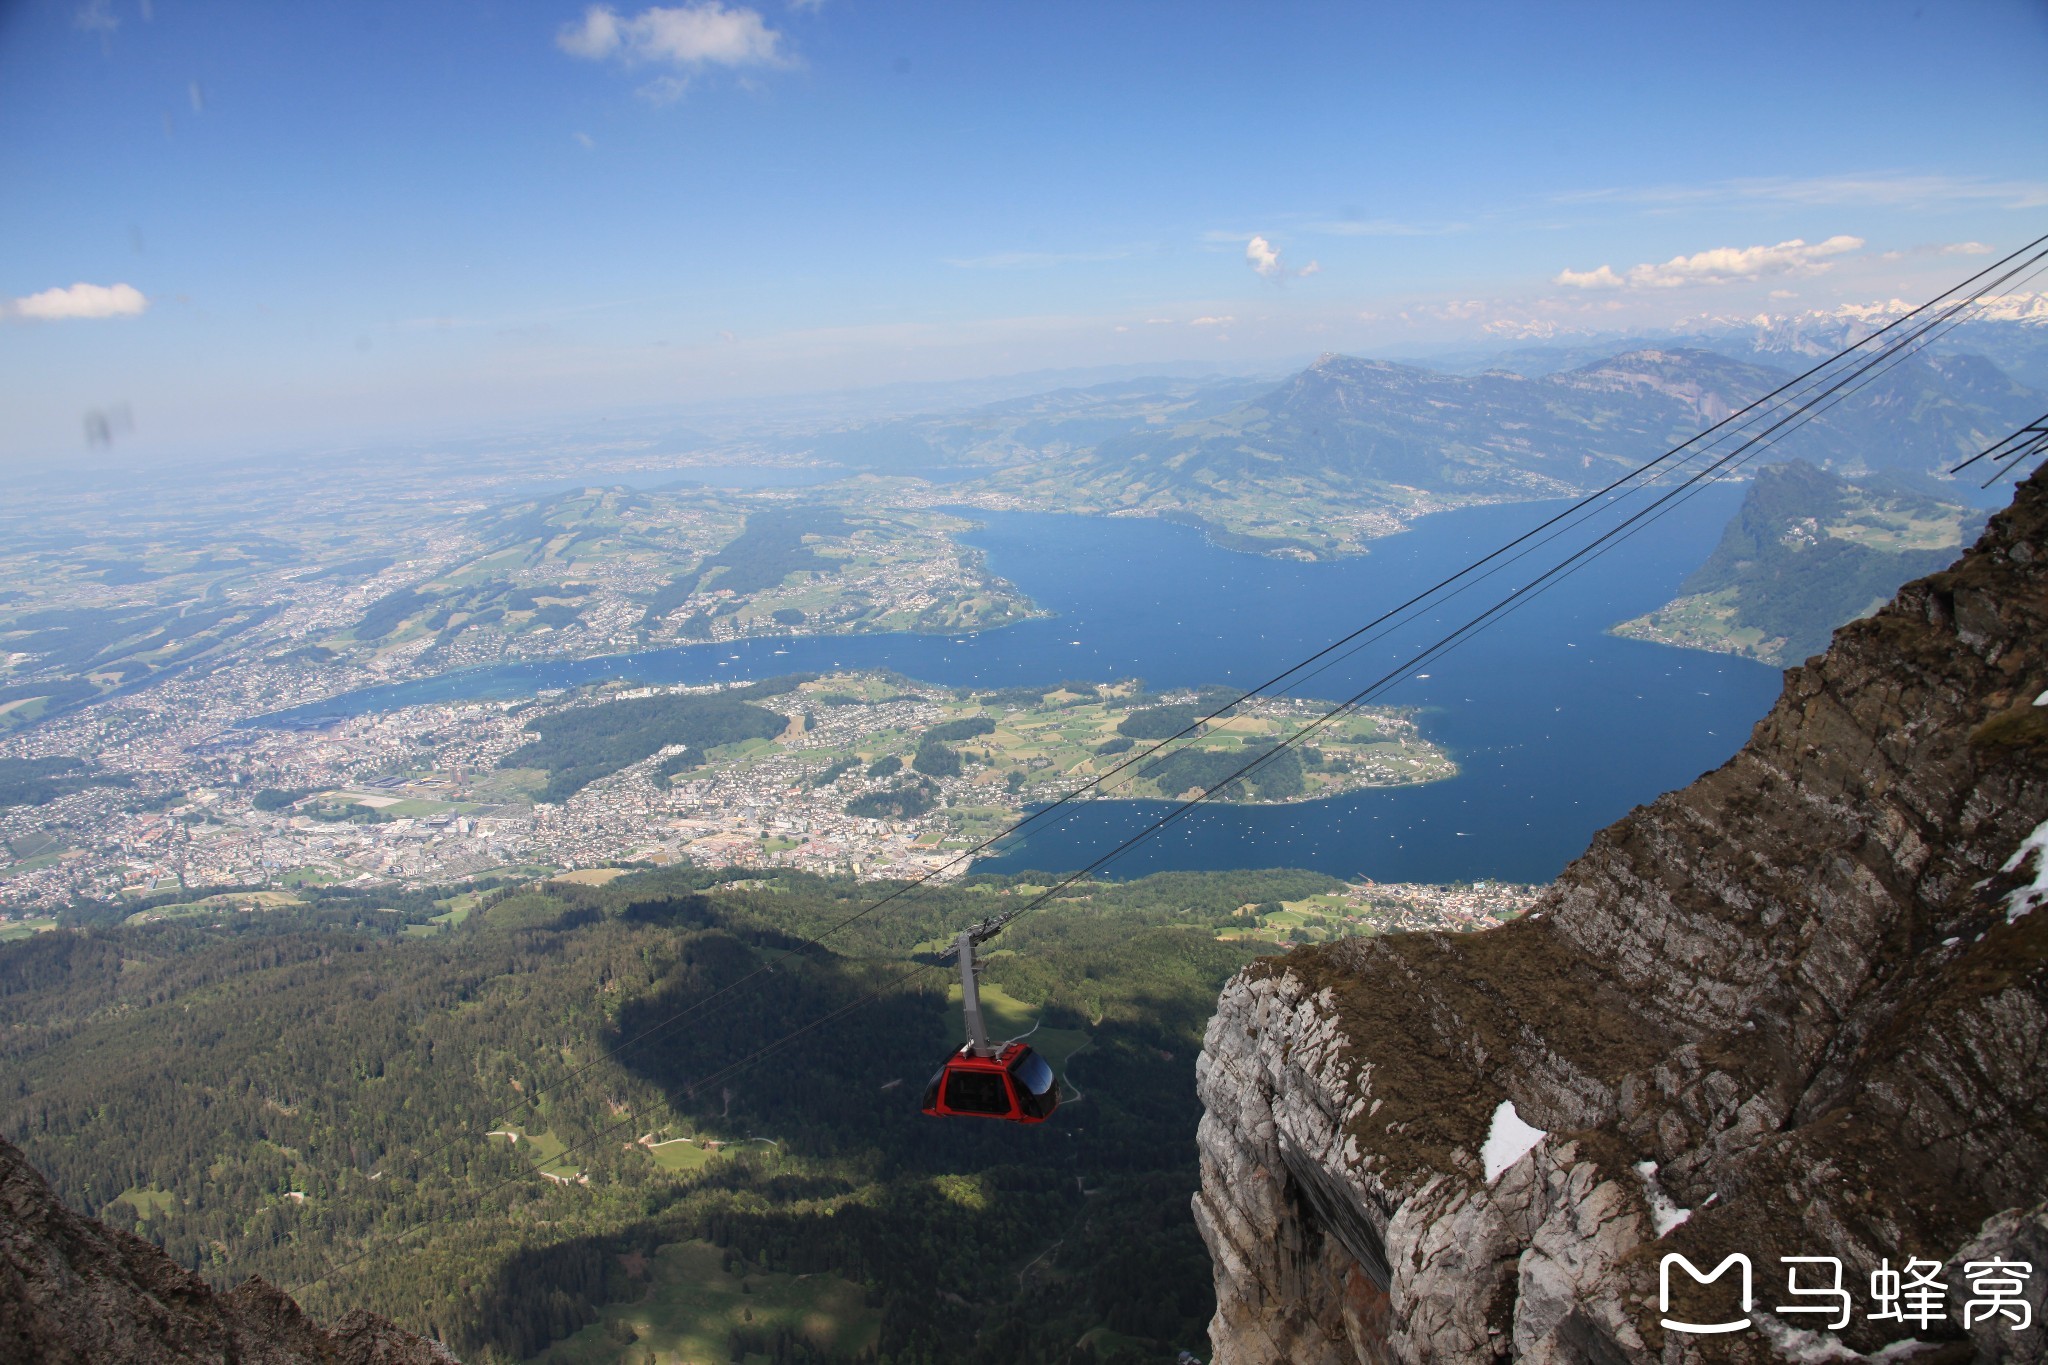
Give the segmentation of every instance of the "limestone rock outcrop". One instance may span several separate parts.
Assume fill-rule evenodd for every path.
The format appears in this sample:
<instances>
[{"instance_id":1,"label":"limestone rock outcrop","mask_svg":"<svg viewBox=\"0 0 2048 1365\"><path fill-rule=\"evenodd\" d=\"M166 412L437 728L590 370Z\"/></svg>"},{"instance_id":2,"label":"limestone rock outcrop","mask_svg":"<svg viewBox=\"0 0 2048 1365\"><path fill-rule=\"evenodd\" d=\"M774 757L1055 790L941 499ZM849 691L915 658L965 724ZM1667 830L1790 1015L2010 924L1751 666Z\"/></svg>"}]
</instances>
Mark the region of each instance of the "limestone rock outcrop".
<instances>
[{"instance_id":1,"label":"limestone rock outcrop","mask_svg":"<svg viewBox=\"0 0 2048 1365\"><path fill-rule=\"evenodd\" d=\"M1916 1338L1954 1359L2042 1361L2048 1218L2048 908L2029 912L2048 876L2048 602L2048 475L2036 474L1953 568L1906 586L1883 611L1841 629L1827 653L1788 673L1782 698L1729 763L1606 828L1524 919L1477 935L1404 934L1301 949L1248 967L1224 990L1199 1063L1203 1181L1195 1215L1213 1254L1219 1305L1210 1336L1221 1364L1372 1362L1847 1360ZM1919 1321L1871 1316L1901 1302L1872 1295L1911 1259L1935 1290ZM2000 1258L2032 1265L2023 1288L1994 1319L1967 1267ZM1702 1285L1664 1260L1675 1252L1705 1274L1736 1253L1752 1264L1754 1309L1733 1308L1736 1272ZM1740 1319L1748 1327L1714 1334L1670 1328Z\"/></svg>"},{"instance_id":2,"label":"limestone rock outcrop","mask_svg":"<svg viewBox=\"0 0 2048 1365\"><path fill-rule=\"evenodd\" d=\"M359 1309L326 1328L306 1317L287 1294L259 1279L250 1279L223 1296L146 1241L68 1210L18 1149L0 1139L0 1360L55 1365L168 1365L172 1362L216 1365L457 1365L444 1348Z\"/></svg>"}]
</instances>

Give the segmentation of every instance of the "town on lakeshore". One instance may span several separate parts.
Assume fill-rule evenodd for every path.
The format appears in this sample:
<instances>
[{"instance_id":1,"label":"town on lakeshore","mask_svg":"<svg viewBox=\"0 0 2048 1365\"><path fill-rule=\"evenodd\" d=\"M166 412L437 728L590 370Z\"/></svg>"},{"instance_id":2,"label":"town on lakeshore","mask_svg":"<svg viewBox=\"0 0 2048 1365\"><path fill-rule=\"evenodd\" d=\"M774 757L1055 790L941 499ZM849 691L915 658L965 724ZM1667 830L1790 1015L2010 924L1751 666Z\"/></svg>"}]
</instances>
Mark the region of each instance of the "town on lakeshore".
<instances>
[{"instance_id":1,"label":"town on lakeshore","mask_svg":"<svg viewBox=\"0 0 2048 1365\"><path fill-rule=\"evenodd\" d=\"M61 823L73 846L14 872L5 885L11 906L52 910L81 895L149 899L211 886L274 892L333 883L426 887L482 878L689 862L708 867L777 867L878 878L958 876L972 864L963 854L1022 818L1025 811L1093 783L1088 797L1166 800L1196 794L1323 714L1323 702L1257 698L1204 725L1163 759L1145 756L1200 716L1207 700L1190 691L1143 695L1136 684L1063 683L1047 691L947 689L879 673L807 677L765 700L777 729L699 750L646 737L631 758L567 791L519 758L551 717L619 714L659 697L709 700L757 691L752 685L654 687L614 685L522 701L414 705L303 726L189 724L121 735L92 711L51 721L50 729L137 778L130 786L90 785L0 814L0 836L20 844ZM1260 785L1261 768L1247 774L1239 800L1288 802L1443 779L1456 768L1403 711L1385 708L1344 716L1295 752L1280 750L1286 777ZM1433 905L1449 916L1498 904L1498 897L1410 892L1399 899L1409 914ZM181 906L263 908L279 898L237 891ZM1384 888L1354 905L1392 905Z\"/></svg>"}]
</instances>

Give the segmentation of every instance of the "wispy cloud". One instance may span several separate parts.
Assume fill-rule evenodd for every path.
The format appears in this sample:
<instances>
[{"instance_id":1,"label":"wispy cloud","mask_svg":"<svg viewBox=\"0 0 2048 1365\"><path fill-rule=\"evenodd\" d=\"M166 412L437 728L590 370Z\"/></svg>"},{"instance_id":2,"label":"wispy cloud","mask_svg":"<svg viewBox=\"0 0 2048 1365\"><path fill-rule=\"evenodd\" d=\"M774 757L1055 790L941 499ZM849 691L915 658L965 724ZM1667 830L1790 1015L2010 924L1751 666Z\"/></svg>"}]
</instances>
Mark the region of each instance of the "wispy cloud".
<instances>
[{"instance_id":1,"label":"wispy cloud","mask_svg":"<svg viewBox=\"0 0 2048 1365\"><path fill-rule=\"evenodd\" d=\"M633 300L617 299L541 310L524 314L490 318L463 317L451 315L429 315L397 320L387 325L402 331L445 331L480 328L513 329L527 327L581 314L607 310L625 306Z\"/></svg>"},{"instance_id":2,"label":"wispy cloud","mask_svg":"<svg viewBox=\"0 0 2048 1365\"><path fill-rule=\"evenodd\" d=\"M109 34L120 27L120 19L112 13L110 0L87 0L78 6L73 15L74 26L83 31Z\"/></svg>"},{"instance_id":3,"label":"wispy cloud","mask_svg":"<svg viewBox=\"0 0 2048 1365\"><path fill-rule=\"evenodd\" d=\"M1830 258L1862 249L1864 240L1853 236L1838 235L1812 245L1801 239L1744 248L1723 247L1674 257L1665 262L1639 264L1619 273L1606 263L1590 271L1562 270L1554 279L1555 284L1582 289L1662 288L1750 281L1776 276L1813 274L1830 268Z\"/></svg>"},{"instance_id":4,"label":"wispy cloud","mask_svg":"<svg viewBox=\"0 0 2048 1365\"><path fill-rule=\"evenodd\" d=\"M782 34L769 26L757 9L725 6L718 0L703 0L699 3L669 7L653 6L626 17L607 4L590 5L580 20L557 31L557 47L572 56L595 61L615 60L626 66L663 65L672 69L641 90L656 101L672 100L686 91L690 74L712 67L735 69L796 65L784 48Z\"/></svg>"},{"instance_id":5,"label":"wispy cloud","mask_svg":"<svg viewBox=\"0 0 2048 1365\"><path fill-rule=\"evenodd\" d=\"M41 321L92 319L139 315L148 307L148 301L141 291L126 283L103 285L80 282L68 287L53 288L13 300L6 308L7 313L24 318Z\"/></svg>"},{"instance_id":6,"label":"wispy cloud","mask_svg":"<svg viewBox=\"0 0 2048 1365\"><path fill-rule=\"evenodd\" d=\"M1803 178L1779 177L1730 180L1700 184L1597 189L1552 195L1551 202L1563 204L1614 203L1666 207L1735 203L1772 202L1813 206L1868 206L1902 208L1951 208L1962 203L2020 209L2048 207L2048 181L1882 172Z\"/></svg>"},{"instance_id":7,"label":"wispy cloud","mask_svg":"<svg viewBox=\"0 0 2048 1365\"><path fill-rule=\"evenodd\" d=\"M1990 254L1995 250L1989 245L1975 241L1925 244L1909 248L1891 250L1883 253L1878 259L1888 263L1916 257L1968 256Z\"/></svg>"},{"instance_id":8,"label":"wispy cloud","mask_svg":"<svg viewBox=\"0 0 2048 1365\"><path fill-rule=\"evenodd\" d=\"M1193 319L1187 324L1192 327L1217 327L1229 325L1237 320L1233 316L1227 315L1219 316L1202 316Z\"/></svg>"},{"instance_id":9,"label":"wispy cloud","mask_svg":"<svg viewBox=\"0 0 2048 1365\"><path fill-rule=\"evenodd\" d=\"M1302 224L1304 230L1316 234L1343 237L1400 237L1445 235L1465 230L1466 225L1462 223L1421 224L1385 219L1364 219L1346 218L1313 220Z\"/></svg>"},{"instance_id":10,"label":"wispy cloud","mask_svg":"<svg viewBox=\"0 0 2048 1365\"><path fill-rule=\"evenodd\" d=\"M994 253L978 257L948 258L946 263L957 268L995 270L1044 268L1070 264L1102 262L1129 258L1134 253L1127 247L1108 250L1065 252L1015 251Z\"/></svg>"},{"instance_id":11,"label":"wispy cloud","mask_svg":"<svg viewBox=\"0 0 2048 1365\"><path fill-rule=\"evenodd\" d=\"M1371 219L1351 217L1336 218L1312 216L1297 212L1273 214L1268 221L1276 221L1290 232L1343 238L1440 236L1467 230L1470 225L1462 222L1419 223L1380 218ZM1253 233L1246 229L1219 228L1202 231L1199 238L1203 243L1215 246L1234 246L1245 242Z\"/></svg>"}]
</instances>

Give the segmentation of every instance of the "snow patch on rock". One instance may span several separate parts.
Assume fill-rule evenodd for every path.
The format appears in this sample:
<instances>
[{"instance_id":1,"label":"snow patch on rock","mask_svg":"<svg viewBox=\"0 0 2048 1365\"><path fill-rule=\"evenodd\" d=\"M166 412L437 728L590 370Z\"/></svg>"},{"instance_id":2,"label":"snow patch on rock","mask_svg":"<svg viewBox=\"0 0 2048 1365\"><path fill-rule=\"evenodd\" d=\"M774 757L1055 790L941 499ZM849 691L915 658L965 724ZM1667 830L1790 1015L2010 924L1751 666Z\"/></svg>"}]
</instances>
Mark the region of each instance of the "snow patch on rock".
<instances>
[{"instance_id":1,"label":"snow patch on rock","mask_svg":"<svg viewBox=\"0 0 2048 1365\"><path fill-rule=\"evenodd\" d=\"M2034 858L2035 874L2032 882L2017 888L2007 896L2007 921L2013 923L2042 904L2048 904L2048 821L2044 821L2030 833L2000 870L2008 874L2019 870L2030 855Z\"/></svg>"},{"instance_id":2,"label":"snow patch on rock","mask_svg":"<svg viewBox=\"0 0 2048 1365\"><path fill-rule=\"evenodd\" d=\"M1650 1208L1657 1236L1661 1238L1688 1220L1692 1210L1678 1206L1657 1180L1658 1163L1646 1160L1635 1164L1633 1168L1643 1183L1645 1198Z\"/></svg>"},{"instance_id":3,"label":"snow patch on rock","mask_svg":"<svg viewBox=\"0 0 2048 1365\"><path fill-rule=\"evenodd\" d=\"M1518 1161L1549 1134L1528 1124L1520 1118L1511 1100L1503 1100L1494 1113L1489 1134L1482 1147L1481 1156L1487 1182L1491 1183L1503 1172Z\"/></svg>"},{"instance_id":4,"label":"snow patch on rock","mask_svg":"<svg viewBox=\"0 0 2048 1365\"><path fill-rule=\"evenodd\" d=\"M1759 1328L1783 1359L1800 1362L1804 1365L1823 1365L1836 1361L1860 1361L1866 1358L1862 1354L1847 1347L1831 1332L1798 1328L1767 1312L1759 1312L1755 1315Z\"/></svg>"}]
</instances>

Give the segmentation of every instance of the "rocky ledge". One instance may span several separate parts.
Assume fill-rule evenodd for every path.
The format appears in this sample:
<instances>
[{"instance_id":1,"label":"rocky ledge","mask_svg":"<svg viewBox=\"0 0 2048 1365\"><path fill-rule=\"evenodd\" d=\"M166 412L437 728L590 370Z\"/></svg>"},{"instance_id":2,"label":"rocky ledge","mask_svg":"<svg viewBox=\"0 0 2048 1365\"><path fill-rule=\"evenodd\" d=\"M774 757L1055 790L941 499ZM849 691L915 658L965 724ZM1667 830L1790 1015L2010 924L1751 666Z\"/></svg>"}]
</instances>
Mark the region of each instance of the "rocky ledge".
<instances>
[{"instance_id":1,"label":"rocky ledge","mask_svg":"<svg viewBox=\"0 0 2048 1365\"><path fill-rule=\"evenodd\" d=\"M18 1149L0 1139L0 1360L55 1365L158 1365L172 1361L231 1365L457 1365L443 1348L358 1309L329 1329L306 1318L287 1294L254 1277L222 1296L150 1243L67 1210Z\"/></svg>"},{"instance_id":2,"label":"rocky ledge","mask_svg":"<svg viewBox=\"0 0 2048 1365\"><path fill-rule=\"evenodd\" d=\"M2048 1259L2048 947L2048 875L2048 560L2048 475L2036 474L1956 566L1907 586L1881 613L1840 630L1827 654L1789 672L1782 697L1733 760L1605 829L1523 920L1478 934L1406 934L1307 948L1250 966L1225 988L1200 1061L1202 1184L1194 1212L1213 1255L1219 1306L1210 1334L1221 1365L1342 1362L1653 1361L1894 1358L2041 1361ZM1741 1263L1699 1284L1672 1255L1707 1275L1732 1255L1747 1258L1752 1302L1741 1302ZM2029 1264L2027 1274L1983 1270L1993 1260Z\"/></svg>"}]
</instances>

